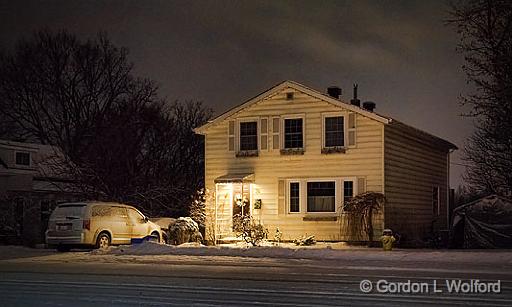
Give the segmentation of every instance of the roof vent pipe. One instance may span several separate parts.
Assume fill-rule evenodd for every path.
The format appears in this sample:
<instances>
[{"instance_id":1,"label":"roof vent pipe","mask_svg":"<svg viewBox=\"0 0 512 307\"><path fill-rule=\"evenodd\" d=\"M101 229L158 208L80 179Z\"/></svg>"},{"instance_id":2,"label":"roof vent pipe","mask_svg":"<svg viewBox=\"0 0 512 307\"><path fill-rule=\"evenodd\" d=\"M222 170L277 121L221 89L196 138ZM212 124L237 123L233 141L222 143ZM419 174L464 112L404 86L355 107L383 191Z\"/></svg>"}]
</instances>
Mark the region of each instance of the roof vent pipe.
<instances>
[{"instance_id":1,"label":"roof vent pipe","mask_svg":"<svg viewBox=\"0 0 512 307\"><path fill-rule=\"evenodd\" d=\"M353 87L353 99L350 100L351 104L356 106L360 107L360 101L357 97L358 84L354 84Z\"/></svg>"},{"instance_id":2,"label":"roof vent pipe","mask_svg":"<svg viewBox=\"0 0 512 307\"><path fill-rule=\"evenodd\" d=\"M371 112L373 112L376 106L376 103L371 101L365 101L367 102L363 102L363 108L368 111Z\"/></svg>"},{"instance_id":3,"label":"roof vent pipe","mask_svg":"<svg viewBox=\"0 0 512 307\"><path fill-rule=\"evenodd\" d=\"M341 88L340 88L336 86L330 86L332 87L328 87L327 90L328 95L336 99L339 99L340 95L341 97L342 92Z\"/></svg>"}]
</instances>

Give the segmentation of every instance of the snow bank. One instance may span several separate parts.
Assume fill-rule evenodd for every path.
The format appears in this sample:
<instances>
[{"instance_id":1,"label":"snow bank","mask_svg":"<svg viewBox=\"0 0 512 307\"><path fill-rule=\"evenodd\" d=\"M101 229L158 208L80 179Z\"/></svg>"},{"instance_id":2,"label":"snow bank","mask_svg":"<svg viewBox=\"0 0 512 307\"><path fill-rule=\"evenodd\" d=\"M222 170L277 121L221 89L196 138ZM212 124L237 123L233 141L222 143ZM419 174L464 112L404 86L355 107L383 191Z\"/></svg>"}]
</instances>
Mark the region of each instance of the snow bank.
<instances>
[{"instance_id":1,"label":"snow bank","mask_svg":"<svg viewBox=\"0 0 512 307\"><path fill-rule=\"evenodd\" d=\"M512 252L506 251L462 251L440 250L396 250L388 253L376 248L335 248L326 244L313 247L296 247L291 245L271 246L249 247L238 244L219 246L204 246L197 243L188 243L177 246L166 245L153 242L144 242L144 243L126 246L113 247L101 253L115 255L170 255L193 256L220 256L265 258L338 260L349 261L380 261L385 260L405 262L474 263L498 263L505 266L512 265Z\"/></svg>"}]
</instances>

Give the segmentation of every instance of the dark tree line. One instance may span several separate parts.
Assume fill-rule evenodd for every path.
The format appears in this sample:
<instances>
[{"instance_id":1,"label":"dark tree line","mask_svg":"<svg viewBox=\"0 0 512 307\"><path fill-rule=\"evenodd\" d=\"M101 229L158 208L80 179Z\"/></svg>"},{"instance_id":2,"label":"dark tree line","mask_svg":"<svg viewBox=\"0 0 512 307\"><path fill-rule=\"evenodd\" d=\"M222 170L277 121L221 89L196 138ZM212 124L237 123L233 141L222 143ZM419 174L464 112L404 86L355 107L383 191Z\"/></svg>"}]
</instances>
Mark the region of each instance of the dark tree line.
<instances>
[{"instance_id":1,"label":"dark tree line","mask_svg":"<svg viewBox=\"0 0 512 307\"><path fill-rule=\"evenodd\" d=\"M133 65L128 61L128 50L113 45L104 34L99 34L96 38L83 41L64 31L58 32L40 31L28 39L20 41L12 52L4 52L0 57L0 137L42 143L56 146L61 150L46 162L53 176L70 179L85 196L90 198L120 201L138 205L151 215L187 215L191 199L197 190L202 187L203 175L203 140L191 130L209 119L211 112L198 102L168 103L157 95L157 86L149 79L135 77L132 72Z\"/></svg>"},{"instance_id":2,"label":"dark tree line","mask_svg":"<svg viewBox=\"0 0 512 307\"><path fill-rule=\"evenodd\" d=\"M460 36L459 50L465 57L465 64L463 68L466 73L468 82L474 88L472 93L463 97L463 104L470 107L471 111L468 115L476 119L477 127L465 148L465 159L469 165L465 179L476 193L495 193L507 195L512 195L512 2L505 0L471 0L452 3L450 24L455 26Z\"/></svg>"}]
</instances>

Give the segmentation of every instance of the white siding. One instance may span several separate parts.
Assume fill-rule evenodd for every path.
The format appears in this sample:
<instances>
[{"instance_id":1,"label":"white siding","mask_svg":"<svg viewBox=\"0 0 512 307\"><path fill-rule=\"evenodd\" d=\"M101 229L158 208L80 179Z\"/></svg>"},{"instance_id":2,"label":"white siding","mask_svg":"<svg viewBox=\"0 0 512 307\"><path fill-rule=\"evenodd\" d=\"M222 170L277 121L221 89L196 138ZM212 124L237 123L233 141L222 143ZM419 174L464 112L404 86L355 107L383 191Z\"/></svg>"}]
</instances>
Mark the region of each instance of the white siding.
<instances>
[{"instance_id":1,"label":"white siding","mask_svg":"<svg viewBox=\"0 0 512 307\"><path fill-rule=\"evenodd\" d=\"M448 170L447 149L439 146L427 137L421 137L402 124L393 123L385 126L385 192L387 200L385 226L399 232L411 240L420 240L429 234L432 229L438 230L447 228L447 216ZM440 216L433 216L432 199L432 190L435 185L440 187Z\"/></svg>"},{"instance_id":2,"label":"white siding","mask_svg":"<svg viewBox=\"0 0 512 307\"><path fill-rule=\"evenodd\" d=\"M260 219L265 226L269 228L269 237L273 238L277 226L283 233L283 240L290 240L305 234L315 235L318 240L351 240L342 229L339 221L303 221L304 214L278 214L278 179L295 178L323 178L356 177L365 179L367 191L383 192L383 124L359 114L356 115L357 128L355 148L348 148L345 153L321 154L322 132L321 114L325 112L347 111L340 108L302 93L295 91L293 100L286 100L286 93L290 89L285 89L279 93L247 108L208 129L206 133L205 145L206 167L206 187L211 191L215 191L214 179L228 173L237 173L252 172L256 175L252 198L262 200L262 209L254 211L254 215ZM259 152L258 157L235 157L235 152L228 152L228 121L245 117L265 117L270 119L276 116L284 116L292 114L305 114L305 155L282 155L279 150L272 150L272 137L268 138L268 150ZM383 225L383 214L375 214L375 234L381 233ZM223 210L217 210L217 219L229 220L230 211L225 209L225 204ZM269 120L269 136L272 135L271 120Z\"/></svg>"}]
</instances>

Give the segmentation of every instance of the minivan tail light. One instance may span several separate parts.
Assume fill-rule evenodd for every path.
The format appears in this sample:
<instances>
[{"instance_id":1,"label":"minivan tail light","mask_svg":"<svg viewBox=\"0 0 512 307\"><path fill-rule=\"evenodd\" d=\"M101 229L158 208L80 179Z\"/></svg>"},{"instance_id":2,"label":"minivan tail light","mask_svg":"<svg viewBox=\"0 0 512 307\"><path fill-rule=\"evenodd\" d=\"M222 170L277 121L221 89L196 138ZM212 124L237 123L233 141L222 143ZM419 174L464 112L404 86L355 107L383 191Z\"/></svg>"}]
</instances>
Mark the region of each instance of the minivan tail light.
<instances>
[{"instance_id":1,"label":"minivan tail light","mask_svg":"<svg viewBox=\"0 0 512 307\"><path fill-rule=\"evenodd\" d=\"M90 221L88 218L87 220L83 220L83 227L81 228L85 229L90 230Z\"/></svg>"}]
</instances>

